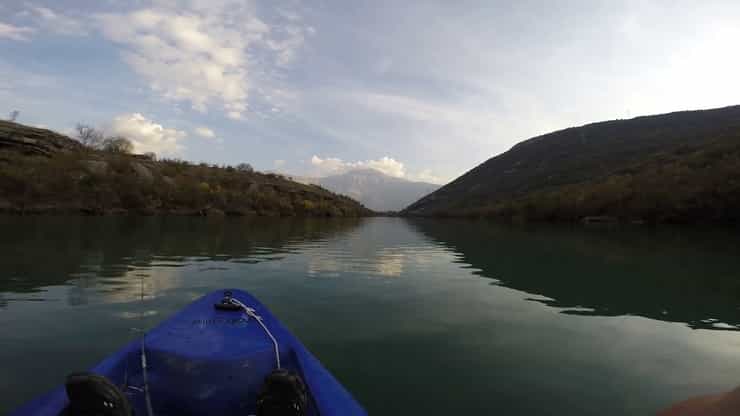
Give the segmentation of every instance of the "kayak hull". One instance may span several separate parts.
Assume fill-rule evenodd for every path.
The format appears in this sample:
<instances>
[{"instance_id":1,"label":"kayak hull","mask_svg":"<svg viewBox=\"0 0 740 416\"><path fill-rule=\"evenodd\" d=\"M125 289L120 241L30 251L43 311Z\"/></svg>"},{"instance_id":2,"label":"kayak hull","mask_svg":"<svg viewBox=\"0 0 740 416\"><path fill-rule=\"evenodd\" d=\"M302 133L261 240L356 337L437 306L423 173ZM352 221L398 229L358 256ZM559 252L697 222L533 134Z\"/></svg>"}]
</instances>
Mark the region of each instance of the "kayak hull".
<instances>
[{"instance_id":1,"label":"kayak hull","mask_svg":"<svg viewBox=\"0 0 740 416\"><path fill-rule=\"evenodd\" d=\"M223 299L225 290L210 293L195 301L139 339L127 345L95 366L89 371L106 377L121 388L128 398L136 415L146 415L144 374L142 370L142 345L145 352L149 393L154 415L254 415L256 400L265 377L277 366L274 345L268 335L255 319L240 310L221 310L213 307ZM308 392L308 415L365 415L366 413L353 397L323 366L258 300L245 291L229 290L234 299L253 309L278 342L281 366L298 374L305 382ZM62 386L18 408L12 415L58 415L68 404L65 390Z\"/></svg>"}]
</instances>

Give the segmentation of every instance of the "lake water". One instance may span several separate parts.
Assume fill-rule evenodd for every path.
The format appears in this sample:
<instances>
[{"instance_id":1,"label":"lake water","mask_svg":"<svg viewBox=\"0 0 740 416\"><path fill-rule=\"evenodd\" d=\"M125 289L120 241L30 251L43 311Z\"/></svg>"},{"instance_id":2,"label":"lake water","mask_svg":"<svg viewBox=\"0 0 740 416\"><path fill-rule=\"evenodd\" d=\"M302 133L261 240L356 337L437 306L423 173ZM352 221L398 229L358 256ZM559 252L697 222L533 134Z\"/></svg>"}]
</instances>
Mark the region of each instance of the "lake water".
<instances>
[{"instance_id":1,"label":"lake water","mask_svg":"<svg viewBox=\"0 0 740 416\"><path fill-rule=\"evenodd\" d=\"M505 227L484 222L377 218L348 220L152 218L0 217L0 414L60 383L66 373L87 368L138 335L133 328L150 328L205 292L226 287L244 288L257 296L300 338L373 415L529 414L534 415L603 415L650 414L669 403L693 395L731 389L740 383L740 239L737 232L660 228Z\"/></svg>"}]
</instances>

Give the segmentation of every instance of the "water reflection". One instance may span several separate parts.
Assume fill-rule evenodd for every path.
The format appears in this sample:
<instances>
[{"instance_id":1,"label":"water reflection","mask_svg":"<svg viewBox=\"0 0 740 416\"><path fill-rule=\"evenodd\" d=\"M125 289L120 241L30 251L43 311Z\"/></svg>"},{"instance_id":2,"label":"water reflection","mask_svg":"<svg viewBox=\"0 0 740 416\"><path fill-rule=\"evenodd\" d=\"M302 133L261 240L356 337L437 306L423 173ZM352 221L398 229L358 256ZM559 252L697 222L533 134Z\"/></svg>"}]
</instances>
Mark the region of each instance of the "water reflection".
<instances>
[{"instance_id":1,"label":"water reflection","mask_svg":"<svg viewBox=\"0 0 740 416\"><path fill-rule=\"evenodd\" d=\"M362 227L344 235L340 238L322 242L325 244L309 247L302 247L301 251L309 257L307 273L312 277L338 277L348 273L370 277L391 278L397 278L403 275L408 263L423 257L428 250L428 246L419 244L423 239L414 228L410 226L408 222L399 218L387 218L381 220L365 222Z\"/></svg>"},{"instance_id":2,"label":"water reflection","mask_svg":"<svg viewBox=\"0 0 740 416\"><path fill-rule=\"evenodd\" d=\"M602 316L637 315L659 320L685 323L694 328L740 330L740 276L737 255L740 244L732 231L704 231L685 229L647 229L642 227L623 229L589 229L581 227L508 227L481 221L440 221L416 220L412 223L417 230L461 254L460 261L475 269L476 274L493 279L492 284L502 285L532 294L528 299L560 309L563 314Z\"/></svg>"},{"instance_id":3,"label":"water reflection","mask_svg":"<svg viewBox=\"0 0 740 416\"><path fill-rule=\"evenodd\" d=\"M396 217L352 220L141 218L0 217L2 258L0 268L0 328L0 414L60 382L67 373L88 367L140 334L131 328L151 328L205 292L226 287L244 287L268 305L374 415L428 414L527 414L610 415L653 414L660 407L688 396L733 388L740 376L740 331L694 330L687 328L738 329L738 244L730 233L633 230L590 230L554 227L510 228L479 222L449 221L407 221ZM403 400L387 400L403 391Z\"/></svg>"},{"instance_id":4,"label":"water reflection","mask_svg":"<svg viewBox=\"0 0 740 416\"><path fill-rule=\"evenodd\" d=\"M305 270L309 277L324 278L351 276L401 278L430 272L441 263L452 262L497 284L529 293L526 298L559 309L563 314L603 316L637 315L660 320L686 323L693 328L740 330L740 284L737 255L740 244L732 232L684 230L600 229L549 227L507 227L479 221L446 221L387 219L380 221L354 219L338 220L297 219L221 219L137 217L99 218L77 217L0 217L0 249L3 254L2 275L0 282L0 309L15 301L56 301L43 288L64 286L64 301L71 306L86 304L96 299L107 302L130 301L140 293L159 293L195 284L182 281L195 272L200 276L226 273L234 266L284 260L287 255L299 253L305 258ZM185 266L193 269L188 275L177 271Z\"/></svg>"},{"instance_id":5,"label":"water reflection","mask_svg":"<svg viewBox=\"0 0 740 416\"><path fill-rule=\"evenodd\" d=\"M108 301L130 300L143 289L145 293L159 293L182 285L177 268L196 266L199 272L226 271L230 262L251 264L279 260L303 244L329 239L353 229L361 223L360 219L325 220L319 219L298 219L280 220L237 218L115 217L98 218L82 217L14 217L0 216L0 250L3 254L0 284L0 308L7 307L8 302L19 300L30 301L48 300L42 288L63 285L67 288L66 301L70 306L87 304L92 296L103 297Z\"/></svg>"}]
</instances>

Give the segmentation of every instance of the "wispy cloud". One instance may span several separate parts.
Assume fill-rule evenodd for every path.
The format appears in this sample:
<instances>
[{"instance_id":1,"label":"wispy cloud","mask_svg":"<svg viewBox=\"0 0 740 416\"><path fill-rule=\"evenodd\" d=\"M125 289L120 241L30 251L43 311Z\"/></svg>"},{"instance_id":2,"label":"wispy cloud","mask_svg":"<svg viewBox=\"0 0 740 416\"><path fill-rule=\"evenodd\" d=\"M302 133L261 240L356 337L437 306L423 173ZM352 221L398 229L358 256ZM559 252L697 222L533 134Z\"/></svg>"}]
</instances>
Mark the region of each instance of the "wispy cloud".
<instances>
[{"instance_id":1,"label":"wispy cloud","mask_svg":"<svg viewBox=\"0 0 740 416\"><path fill-rule=\"evenodd\" d=\"M0 39L7 39L17 41L29 41L29 36L35 32L35 28L18 26L0 22Z\"/></svg>"},{"instance_id":2,"label":"wispy cloud","mask_svg":"<svg viewBox=\"0 0 740 416\"><path fill-rule=\"evenodd\" d=\"M278 36L277 38L266 40L267 47L276 54L276 63L278 66L285 67L292 63L298 52L305 42L305 35L307 32L303 27L291 24L285 27ZM308 33L311 33L312 29L309 28Z\"/></svg>"},{"instance_id":3,"label":"wispy cloud","mask_svg":"<svg viewBox=\"0 0 740 416\"><path fill-rule=\"evenodd\" d=\"M33 22L35 26L47 32L61 35L76 36L87 35L89 27L82 17L78 18L54 11L50 8L27 4L27 8L19 14L22 17L29 17Z\"/></svg>"},{"instance_id":4,"label":"wispy cloud","mask_svg":"<svg viewBox=\"0 0 740 416\"><path fill-rule=\"evenodd\" d=\"M257 9L251 2L233 1L200 2L178 1L157 2L156 6L123 13L100 14L95 17L104 36L123 47L122 58L133 70L147 81L152 90L171 100L189 102L193 109L205 113L215 102L221 105L227 117L241 120L247 113L250 97L257 90L256 85L272 75L274 67L290 65L304 42L303 29L295 24L282 28L271 26L257 15Z\"/></svg>"},{"instance_id":5,"label":"wispy cloud","mask_svg":"<svg viewBox=\"0 0 740 416\"><path fill-rule=\"evenodd\" d=\"M215 138L216 135L214 131L209 128L204 126L200 126L200 127L195 128L194 133L195 131L195 134L203 138L211 139Z\"/></svg>"},{"instance_id":6,"label":"wispy cloud","mask_svg":"<svg viewBox=\"0 0 740 416\"><path fill-rule=\"evenodd\" d=\"M332 88L304 92L302 104L292 112L311 128L330 138L340 146L350 148L361 154L393 153L397 160L411 161L411 171L420 172L435 166L437 178L423 178L438 183L463 172L468 164L481 162L496 152L505 151L511 144L512 139L521 138L522 125L514 118L503 117L500 111L495 111L482 95L471 96L464 99L444 98L407 91L403 93L353 86L344 89ZM499 140L503 135L508 141Z\"/></svg>"}]
</instances>

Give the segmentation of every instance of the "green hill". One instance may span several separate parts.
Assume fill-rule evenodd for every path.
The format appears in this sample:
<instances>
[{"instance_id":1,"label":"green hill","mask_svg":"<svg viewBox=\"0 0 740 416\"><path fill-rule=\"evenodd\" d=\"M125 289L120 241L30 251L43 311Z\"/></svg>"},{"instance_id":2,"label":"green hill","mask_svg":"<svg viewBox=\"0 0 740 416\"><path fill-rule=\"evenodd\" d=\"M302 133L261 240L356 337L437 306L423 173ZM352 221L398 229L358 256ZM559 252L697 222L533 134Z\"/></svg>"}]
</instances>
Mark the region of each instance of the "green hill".
<instances>
[{"instance_id":1,"label":"green hill","mask_svg":"<svg viewBox=\"0 0 740 416\"><path fill-rule=\"evenodd\" d=\"M279 175L258 173L250 169L190 163L182 160L155 160L150 156L92 150L69 138L54 132L0 120L0 212L11 213L160 214L203 215L325 216L359 216L372 214L369 210L350 198L335 194L317 186L298 184Z\"/></svg>"},{"instance_id":2,"label":"green hill","mask_svg":"<svg viewBox=\"0 0 740 416\"><path fill-rule=\"evenodd\" d=\"M521 220L573 221L596 216L606 216L618 219L657 222L717 222L736 221L740 204L740 105L712 110L690 111L596 123L543 135L518 144L508 151L485 162L441 189L412 204L404 213L408 215L443 216L485 216Z\"/></svg>"}]
</instances>

